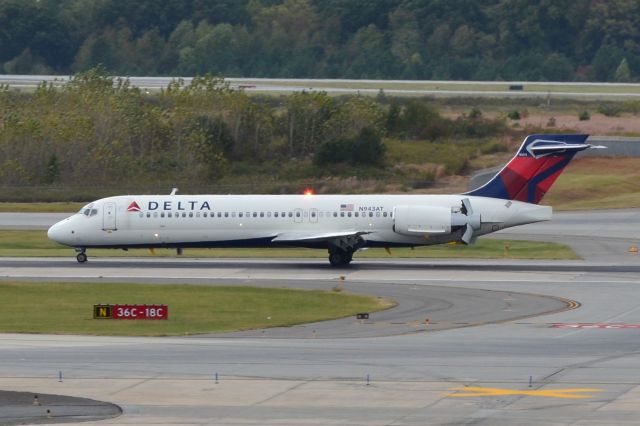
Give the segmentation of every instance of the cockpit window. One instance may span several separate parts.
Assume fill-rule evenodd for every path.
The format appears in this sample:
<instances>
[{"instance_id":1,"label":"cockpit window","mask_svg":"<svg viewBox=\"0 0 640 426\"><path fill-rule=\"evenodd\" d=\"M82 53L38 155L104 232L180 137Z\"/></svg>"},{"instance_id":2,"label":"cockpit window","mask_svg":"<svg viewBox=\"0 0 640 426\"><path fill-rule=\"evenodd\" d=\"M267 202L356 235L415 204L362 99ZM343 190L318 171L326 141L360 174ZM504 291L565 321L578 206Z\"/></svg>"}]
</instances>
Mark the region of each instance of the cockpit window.
<instances>
[{"instance_id":1,"label":"cockpit window","mask_svg":"<svg viewBox=\"0 0 640 426\"><path fill-rule=\"evenodd\" d=\"M84 215L88 217L97 215L98 213L98 209L94 208L94 204L89 204L81 209L78 213Z\"/></svg>"}]
</instances>

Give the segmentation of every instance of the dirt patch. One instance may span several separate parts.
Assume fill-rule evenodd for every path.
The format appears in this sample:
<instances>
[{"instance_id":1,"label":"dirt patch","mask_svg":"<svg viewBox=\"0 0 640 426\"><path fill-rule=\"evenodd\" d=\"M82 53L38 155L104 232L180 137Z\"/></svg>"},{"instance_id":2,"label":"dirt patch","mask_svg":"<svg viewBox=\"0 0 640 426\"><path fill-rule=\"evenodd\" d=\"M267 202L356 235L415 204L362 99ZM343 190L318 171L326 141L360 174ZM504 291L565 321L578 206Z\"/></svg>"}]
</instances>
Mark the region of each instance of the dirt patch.
<instances>
[{"instance_id":1,"label":"dirt patch","mask_svg":"<svg viewBox=\"0 0 640 426\"><path fill-rule=\"evenodd\" d=\"M626 114L619 117L608 117L601 114L592 114L590 120L579 121L577 114L556 114L550 112L548 113L534 113L520 119L519 121L509 120L509 122L512 126L517 123L524 128L540 128L542 129L550 127L562 131L572 131L600 136L609 135L640 136L640 117L630 114ZM555 119L555 126L547 126L552 118Z\"/></svg>"}]
</instances>

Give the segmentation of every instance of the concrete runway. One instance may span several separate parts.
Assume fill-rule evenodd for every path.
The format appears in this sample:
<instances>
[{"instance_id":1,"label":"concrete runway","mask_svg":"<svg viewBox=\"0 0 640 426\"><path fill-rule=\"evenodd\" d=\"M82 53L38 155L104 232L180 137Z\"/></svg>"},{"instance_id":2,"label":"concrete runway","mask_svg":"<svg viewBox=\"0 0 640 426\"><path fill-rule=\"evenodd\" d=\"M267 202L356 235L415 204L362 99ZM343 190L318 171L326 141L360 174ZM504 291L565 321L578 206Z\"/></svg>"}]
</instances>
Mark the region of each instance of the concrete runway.
<instances>
[{"instance_id":1,"label":"concrete runway","mask_svg":"<svg viewBox=\"0 0 640 426\"><path fill-rule=\"evenodd\" d=\"M0 335L0 389L78 396L119 404L125 413L101 424L320 424L381 425L468 424L491 425L534 424L583 425L639 424L640 413L640 260L626 251L626 245L638 241L638 210L626 211L560 214L551 222L523 227L507 236L554 238L582 249L585 261L357 260L350 269L340 271L327 267L325 260L236 260L92 259L83 266L69 259L0 259L0 276L4 279L50 279L133 282L186 282L212 286L219 283L329 288L345 275L345 290L398 298L398 309L375 315L364 325L352 319L281 330L210 337L137 338L31 335ZM577 309L569 309L564 299L581 303ZM64 371L64 381L58 382L58 371ZM433 322L425 327L424 316Z\"/></svg>"},{"instance_id":2,"label":"concrete runway","mask_svg":"<svg viewBox=\"0 0 640 426\"><path fill-rule=\"evenodd\" d=\"M551 82L519 82L455 81L385 80L314 79L243 78L226 78L231 88L244 90L248 93L267 93L324 92L332 94L343 94L354 95L367 94L376 96L382 88L387 95L402 96L468 97L527 98L608 99L632 99L640 97L639 85L635 83L581 83ZM44 81L50 84L59 85L69 82L70 76L36 75L0 75L0 83L16 89L33 89ZM157 91L168 86L175 77L152 77L128 76L131 85L147 91ZM527 90L508 90L510 85L524 85ZM186 85L191 83L193 77L182 77ZM467 86L476 87L476 90L467 90Z\"/></svg>"}]
</instances>

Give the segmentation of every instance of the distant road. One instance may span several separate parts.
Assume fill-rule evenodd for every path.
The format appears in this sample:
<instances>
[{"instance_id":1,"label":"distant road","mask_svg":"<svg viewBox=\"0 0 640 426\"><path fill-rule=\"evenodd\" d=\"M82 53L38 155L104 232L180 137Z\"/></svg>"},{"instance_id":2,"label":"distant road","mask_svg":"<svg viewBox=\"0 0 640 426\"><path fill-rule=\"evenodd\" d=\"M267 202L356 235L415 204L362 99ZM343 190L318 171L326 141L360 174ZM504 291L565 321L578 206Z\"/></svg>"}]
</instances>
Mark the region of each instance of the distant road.
<instances>
[{"instance_id":1,"label":"distant road","mask_svg":"<svg viewBox=\"0 0 640 426\"><path fill-rule=\"evenodd\" d=\"M253 93L289 93L305 91L319 91L335 94L360 94L377 95L382 89L385 94L399 96L471 97L558 98L597 99L640 99L640 84L622 83L586 83L532 82L446 81L424 80L364 80L342 79L306 79L226 78L231 87ZM71 76L35 75L0 75L0 85L7 85L16 89L34 88L44 81L55 84L64 84L70 80ZM174 78L182 78L187 85L192 81L193 77L149 77L129 76L132 86L151 91L166 88Z\"/></svg>"}]
</instances>

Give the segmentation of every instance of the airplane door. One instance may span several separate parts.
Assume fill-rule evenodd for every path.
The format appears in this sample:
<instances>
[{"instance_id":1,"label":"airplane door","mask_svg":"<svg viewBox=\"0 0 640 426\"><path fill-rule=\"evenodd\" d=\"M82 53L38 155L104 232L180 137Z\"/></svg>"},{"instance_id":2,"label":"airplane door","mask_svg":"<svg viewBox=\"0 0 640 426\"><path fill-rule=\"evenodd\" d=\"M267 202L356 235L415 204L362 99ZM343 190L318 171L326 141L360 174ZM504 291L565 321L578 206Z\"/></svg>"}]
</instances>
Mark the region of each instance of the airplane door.
<instances>
[{"instance_id":1,"label":"airplane door","mask_svg":"<svg viewBox=\"0 0 640 426\"><path fill-rule=\"evenodd\" d=\"M117 230L116 223L116 204L112 202L104 203L103 218L103 230Z\"/></svg>"},{"instance_id":2,"label":"airplane door","mask_svg":"<svg viewBox=\"0 0 640 426\"><path fill-rule=\"evenodd\" d=\"M303 210L299 208L296 208L294 211L294 222L297 223L302 223L303 219Z\"/></svg>"},{"instance_id":3,"label":"airplane door","mask_svg":"<svg viewBox=\"0 0 640 426\"><path fill-rule=\"evenodd\" d=\"M313 223L317 223L318 219L318 209L314 208L313 207L310 211L309 221Z\"/></svg>"}]
</instances>

